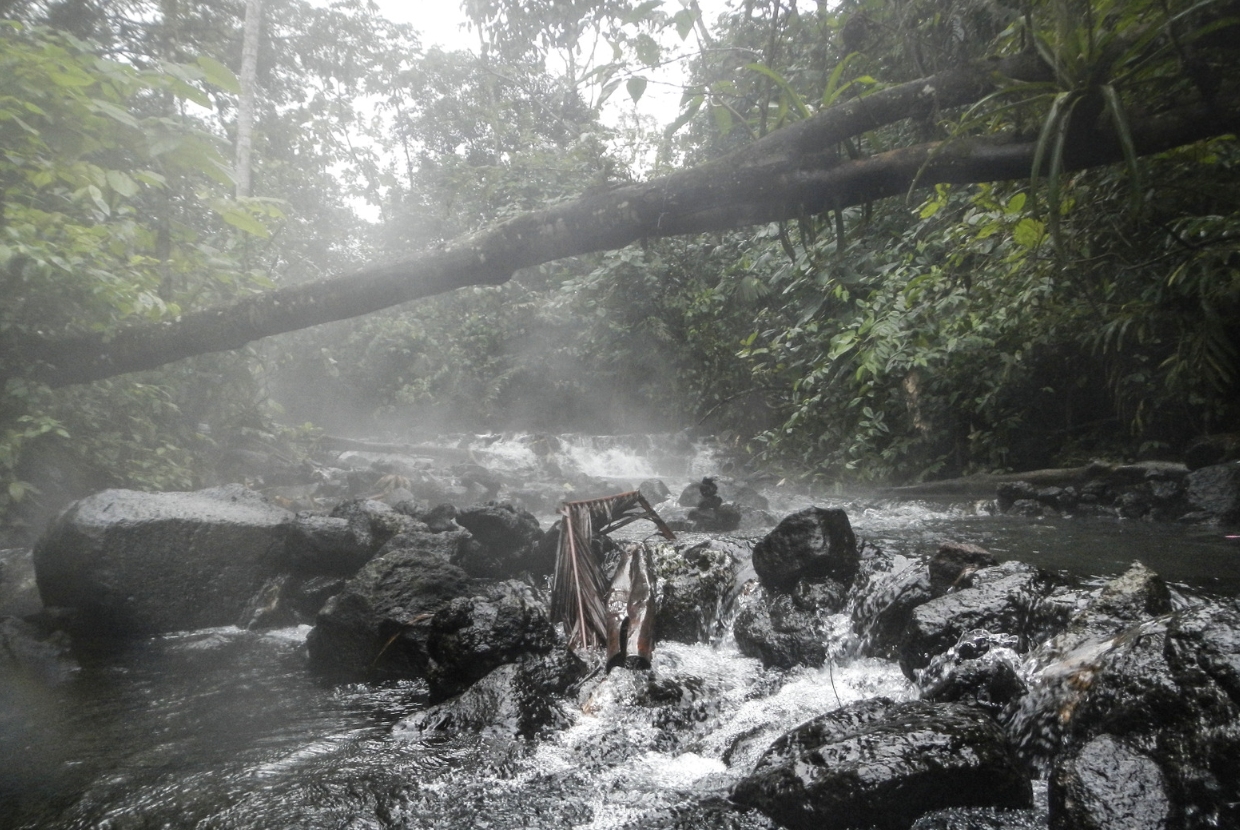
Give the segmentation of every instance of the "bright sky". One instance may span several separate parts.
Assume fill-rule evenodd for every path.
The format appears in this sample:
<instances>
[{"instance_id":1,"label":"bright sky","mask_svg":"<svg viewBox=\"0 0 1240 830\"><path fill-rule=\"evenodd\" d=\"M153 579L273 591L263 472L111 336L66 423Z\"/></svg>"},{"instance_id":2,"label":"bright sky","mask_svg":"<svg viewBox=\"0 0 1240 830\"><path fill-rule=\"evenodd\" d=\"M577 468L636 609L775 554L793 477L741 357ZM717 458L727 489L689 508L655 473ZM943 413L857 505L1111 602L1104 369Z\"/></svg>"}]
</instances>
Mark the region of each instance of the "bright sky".
<instances>
[{"instance_id":1,"label":"bright sky","mask_svg":"<svg viewBox=\"0 0 1240 830\"><path fill-rule=\"evenodd\" d=\"M476 50L477 34L464 28L465 17L461 10L461 0L375 0L382 14L395 22L409 23L422 34L424 48L435 44L448 49ZM651 81L641 102L640 111L653 117L661 124L670 123L678 114L680 91L673 86L681 81L680 66L673 64L658 74L649 73ZM728 0L698 0L708 27L712 29L715 19L727 8ZM671 15L687 4L677 0L663 0L663 9ZM620 88L608 103L609 108L622 104L628 107L628 98ZM692 34L688 42L691 46L695 42Z\"/></svg>"}]
</instances>

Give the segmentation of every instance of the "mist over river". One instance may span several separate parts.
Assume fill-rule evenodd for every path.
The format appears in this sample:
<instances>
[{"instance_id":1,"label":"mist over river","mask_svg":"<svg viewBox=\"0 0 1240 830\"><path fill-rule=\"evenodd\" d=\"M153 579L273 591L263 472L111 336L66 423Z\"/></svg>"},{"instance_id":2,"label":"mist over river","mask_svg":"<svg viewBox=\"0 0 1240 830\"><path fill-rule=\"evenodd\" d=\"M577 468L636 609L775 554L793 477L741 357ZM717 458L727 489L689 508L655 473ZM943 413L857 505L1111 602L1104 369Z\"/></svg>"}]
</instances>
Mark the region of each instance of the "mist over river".
<instances>
[{"instance_id":1,"label":"mist over river","mask_svg":"<svg viewBox=\"0 0 1240 830\"><path fill-rule=\"evenodd\" d=\"M843 612L828 620L827 664L821 668L768 669L740 653L730 631L710 645L657 642L650 673L680 691L676 701L650 703L647 673L621 667L583 687L567 727L527 741L498 729L409 737L392 725L428 707L428 688L422 680L328 686L307 671L307 625L262 631L225 627L175 633L134 642L105 654L84 655L82 670L66 683L49 687L28 678L0 678L0 827L5 828L460 828L765 828L777 826L757 811L739 812L728 803L728 793L776 737L813 716L875 695L909 701L919 694L893 661L855 657L857 635ZM766 487L775 519L809 505L845 508L859 541L910 559L926 558L946 539L985 547L1002 561L1016 559L1097 585L1139 560L1169 581L1177 597L1240 595L1240 541L1217 529L1102 518L1031 519L990 514L974 503L809 496ZM595 476L613 476L618 484L659 477L675 492L713 470L713 455L700 455L668 465L622 446L587 453L566 440L563 454ZM986 827L1045 828L1046 784L1035 781L1035 808L992 816ZM528 461L519 445L488 444L490 463L519 470ZM952 818L949 810L934 827L982 827L976 814ZM746 550L770 529L730 533ZM616 536L643 540L652 529L639 521ZM688 532L677 535L684 546L707 536Z\"/></svg>"}]
</instances>

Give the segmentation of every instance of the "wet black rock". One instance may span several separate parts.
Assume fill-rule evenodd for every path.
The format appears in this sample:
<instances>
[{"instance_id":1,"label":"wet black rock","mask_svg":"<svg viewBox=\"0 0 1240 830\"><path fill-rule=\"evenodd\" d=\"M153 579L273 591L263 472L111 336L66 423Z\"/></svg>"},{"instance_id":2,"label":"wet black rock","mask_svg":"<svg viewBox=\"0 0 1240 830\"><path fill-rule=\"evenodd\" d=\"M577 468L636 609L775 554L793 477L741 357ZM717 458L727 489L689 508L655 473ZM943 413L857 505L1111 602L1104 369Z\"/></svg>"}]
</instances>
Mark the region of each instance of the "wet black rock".
<instances>
[{"instance_id":1,"label":"wet black rock","mask_svg":"<svg viewBox=\"0 0 1240 830\"><path fill-rule=\"evenodd\" d=\"M571 723L569 708L563 697L570 687L585 676L588 666L570 650L558 649L549 654L523 657L519 661L499 666L458 696L430 707L395 724L392 733L399 738L425 737L434 733L454 734L463 731L487 732L531 738L541 733L565 727Z\"/></svg>"},{"instance_id":2,"label":"wet black rock","mask_svg":"<svg viewBox=\"0 0 1240 830\"><path fill-rule=\"evenodd\" d=\"M555 644L555 631L549 620L546 604L527 584L513 580L488 585L472 596L454 598L436 612L426 626L425 648L428 659L424 672L434 701L442 700L457 694L501 665L513 662L526 655L548 653Z\"/></svg>"},{"instance_id":3,"label":"wet black rock","mask_svg":"<svg viewBox=\"0 0 1240 830\"><path fill-rule=\"evenodd\" d=\"M285 541L293 515L237 484L195 492L143 493L125 490L108 490L75 502L52 524L36 546L33 557L40 591L45 604L76 609L75 635L96 638L137 637L172 631L234 624L250 597L283 566Z\"/></svg>"},{"instance_id":4,"label":"wet black rock","mask_svg":"<svg viewBox=\"0 0 1240 830\"><path fill-rule=\"evenodd\" d=\"M790 592L799 580L830 578L846 586L850 585L860 566L856 539L846 514L842 509L812 507L787 516L754 547L753 565L764 587L773 592Z\"/></svg>"},{"instance_id":5,"label":"wet black rock","mask_svg":"<svg viewBox=\"0 0 1240 830\"><path fill-rule=\"evenodd\" d=\"M656 505L664 501L670 497L671 493L666 484L661 479L648 479L643 481L639 484L638 489L646 500L652 505Z\"/></svg>"},{"instance_id":6,"label":"wet black rock","mask_svg":"<svg viewBox=\"0 0 1240 830\"><path fill-rule=\"evenodd\" d=\"M1234 602L1206 602L1171 614L1160 579L1143 567L1136 566L1106 587L1092 605L1074 619L1067 630L1031 654L1034 682L1009 719L1022 755L1050 766L1051 825L1057 828L1118 827L1122 824L1098 824L1096 815L1167 815L1164 826L1187 829L1240 826L1240 645L1240 607ZM1133 780L1146 782L1134 790Z\"/></svg>"},{"instance_id":7,"label":"wet black rock","mask_svg":"<svg viewBox=\"0 0 1240 830\"><path fill-rule=\"evenodd\" d=\"M816 667L824 665L826 658L825 632L822 617L803 601L799 603L792 593L770 595L759 589L758 593L746 598L733 623L733 632L739 651L744 655L760 659L765 667L786 669L801 665ZM843 590L839 589L838 595L842 601Z\"/></svg>"},{"instance_id":8,"label":"wet black rock","mask_svg":"<svg viewBox=\"0 0 1240 830\"><path fill-rule=\"evenodd\" d=\"M925 564L900 556L893 556L878 552L871 552L861 560L859 573L850 591L848 599L853 629L859 635L861 650L864 655L895 659L914 609L932 598L930 576Z\"/></svg>"},{"instance_id":9,"label":"wet black rock","mask_svg":"<svg viewBox=\"0 0 1240 830\"><path fill-rule=\"evenodd\" d=\"M540 547L544 534L537 519L530 513L507 503L491 503L458 511L455 522L470 532L473 538L452 561L474 577L504 579L516 576L524 572L539 575L549 574L554 568L554 556L547 557Z\"/></svg>"},{"instance_id":10,"label":"wet black rock","mask_svg":"<svg viewBox=\"0 0 1240 830\"><path fill-rule=\"evenodd\" d=\"M736 578L743 556L748 553L735 544L722 540L711 540L680 551L668 545L659 545L655 552L655 569L657 577L657 603L656 632L658 639L688 643L715 642L725 634L725 622L736 588Z\"/></svg>"},{"instance_id":11,"label":"wet black rock","mask_svg":"<svg viewBox=\"0 0 1240 830\"><path fill-rule=\"evenodd\" d=\"M692 530L704 533L720 533L735 530L741 526L743 518L741 509L732 503L724 503L714 507L698 507L688 510L687 517L692 524Z\"/></svg>"},{"instance_id":12,"label":"wet black rock","mask_svg":"<svg viewBox=\"0 0 1240 830\"><path fill-rule=\"evenodd\" d=\"M331 573L349 575L355 572L375 554L380 546L375 544L367 522L303 512L298 514L289 529L285 545L285 564L291 571L299 573Z\"/></svg>"},{"instance_id":13,"label":"wet black rock","mask_svg":"<svg viewBox=\"0 0 1240 830\"><path fill-rule=\"evenodd\" d=\"M1051 830L1165 830L1170 827L1171 807L1161 769L1148 755L1109 735L1102 734L1063 758L1056 767L1049 789L1050 795Z\"/></svg>"},{"instance_id":14,"label":"wet black rock","mask_svg":"<svg viewBox=\"0 0 1240 830\"><path fill-rule=\"evenodd\" d=\"M979 570L998 565L998 560L991 553L980 547L961 542L944 542L929 562L928 566L931 594L936 597L971 585L973 575Z\"/></svg>"},{"instance_id":15,"label":"wet black rock","mask_svg":"<svg viewBox=\"0 0 1240 830\"><path fill-rule=\"evenodd\" d=\"M80 667L72 651L68 636L62 631L51 630L45 625L11 617L0 617L0 674L9 679L28 678L42 685L58 685L72 679L77 673Z\"/></svg>"},{"instance_id":16,"label":"wet black rock","mask_svg":"<svg viewBox=\"0 0 1240 830\"><path fill-rule=\"evenodd\" d=\"M970 706L915 701L896 704L881 698L854 703L808 721L777 740L732 792L732 800L742 806L756 809L793 830L840 830L870 827L905 830L923 813L955 806L1022 808L1032 804L1031 784L1018 767L1003 731L987 714Z\"/></svg>"},{"instance_id":17,"label":"wet black rock","mask_svg":"<svg viewBox=\"0 0 1240 830\"><path fill-rule=\"evenodd\" d=\"M1190 471L1221 464L1231 461L1240 460L1240 433L1227 433L1202 436L1190 442L1185 451L1185 464Z\"/></svg>"},{"instance_id":18,"label":"wet black rock","mask_svg":"<svg viewBox=\"0 0 1240 830\"><path fill-rule=\"evenodd\" d=\"M971 586L935 598L913 609L900 646L899 661L902 669L910 679L935 656L944 652L957 642L964 633L973 629L983 629L996 633L1017 635L1022 651L1049 635L1066 621L1044 615L1041 601L1055 587L1055 583L1047 573L1021 562L1009 562L979 571L973 576Z\"/></svg>"},{"instance_id":19,"label":"wet black rock","mask_svg":"<svg viewBox=\"0 0 1240 830\"><path fill-rule=\"evenodd\" d=\"M344 681L387 677L422 678L429 663L427 644L430 620L454 599L470 594L473 583L469 576L438 553L411 549L395 549L370 561L323 607L307 640L311 669L331 680ZM424 534L431 539L441 538L443 534Z\"/></svg>"},{"instance_id":20,"label":"wet black rock","mask_svg":"<svg viewBox=\"0 0 1240 830\"><path fill-rule=\"evenodd\" d=\"M956 702L974 705L996 716L1025 693L1026 686L1019 673L1020 659L1016 651L1018 639L1015 635L993 634L981 629L968 632L948 651L934 658L917 679L922 699L938 702Z\"/></svg>"},{"instance_id":21,"label":"wet black rock","mask_svg":"<svg viewBox=\"0 0 1240 830\"><path fill-rule=\"evenodd\" d=\"M1240 462L1231 462L1201 468L1188 474L1185 481L1185 497L1188 504L1189 518L1194 520L1230 526L1240 525Z\"/></svg>"},{"instance_id":22,"label":"wet black rock","mask_svg":"<svg viewBox=\"0 0 1240 830\"><path fill-rule=\"evenodd\" d=\"M37 613L44 607L38 591L32 550L26 548L0 549L0 617L8 616L21 617Z\"/></svg>"}]
</instances>

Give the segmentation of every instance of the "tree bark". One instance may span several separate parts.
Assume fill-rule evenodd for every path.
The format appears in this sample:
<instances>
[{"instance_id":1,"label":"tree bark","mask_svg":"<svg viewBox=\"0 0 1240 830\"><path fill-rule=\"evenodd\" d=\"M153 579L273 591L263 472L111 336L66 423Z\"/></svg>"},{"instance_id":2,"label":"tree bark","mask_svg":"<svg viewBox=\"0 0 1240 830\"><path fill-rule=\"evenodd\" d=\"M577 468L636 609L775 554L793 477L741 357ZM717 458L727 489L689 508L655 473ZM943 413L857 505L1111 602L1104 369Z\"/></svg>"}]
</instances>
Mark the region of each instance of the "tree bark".
<instances>
[{"instance_id":1,"label":"tree bark","mask_svg":"<svg viewBox=\"0 0 1240 830\"><path fill-rule=\"evenodd\" d=\"M257 59L262 12L262 0L247 0L244 27L242 61L239 78L241 92L238 107L235 158L236 196L240 199L252 196L252 146L256 93Z\"/></svg>"},{"instance_id":2,"label":"tree bark","mask_svg":"<svg viewBox=\"0 0 1240 830\"><path fill-rule=\"evenodd\" d=\"M859 160L841 160L837 147L844 139L907 118L929 118L939 110L970 104L994 90L998 75L1029 80L1046 79L1048 70L1033 58L1025 58L955 69L856 99L774 133L716 161L658 179L586 195L574 201L517 217L404 260L370 266L343 276L288 287L158 323L131 325L110 333L11 340L4 345L31 378L58 387L156 367L193 355L235 349L263 337L357 316L465 286L502 284L517 270L575 255L620 248L639 240L730 229L836 210L942 183L970 183L1022 178L1030 175L1035 144L1027 138L971 138L906 147ZM1137 152L1151 154L1211 137L1240 131L1240 94L1232 93L1155 115L1131 119ZM1070 148L1064 166L1074 170L1122 161L1123 154L1117 135L1104 129L1089 134L1089 142Z\"/></svg>"}]
</instances>

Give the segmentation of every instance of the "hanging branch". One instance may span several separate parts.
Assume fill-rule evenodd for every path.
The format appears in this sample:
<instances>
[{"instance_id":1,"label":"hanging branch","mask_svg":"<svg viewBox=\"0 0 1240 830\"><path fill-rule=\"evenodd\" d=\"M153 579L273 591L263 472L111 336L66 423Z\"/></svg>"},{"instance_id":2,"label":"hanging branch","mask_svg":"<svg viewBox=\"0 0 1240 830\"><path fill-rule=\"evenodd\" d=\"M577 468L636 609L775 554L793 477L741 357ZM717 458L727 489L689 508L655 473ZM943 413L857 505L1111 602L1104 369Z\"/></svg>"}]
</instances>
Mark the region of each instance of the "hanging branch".
<instances>
[{"instance_id":1,"label":"hanging branch","mask_svg":"<svg viewBox=\"0 0 1240 830\"><path fill-rule=\"evenodd\" d=\"M596 647L608 642L608 616L605 598L606 588L600 563L594 553L592 543L595 536L602 536L639 519L651 520L665 538L676 539L673 531L662 521L638 490L596 499L564 503L559 511L563 517L552 592L552 621L565 624L570 647Z\"/></svg>"}]
</instances>

